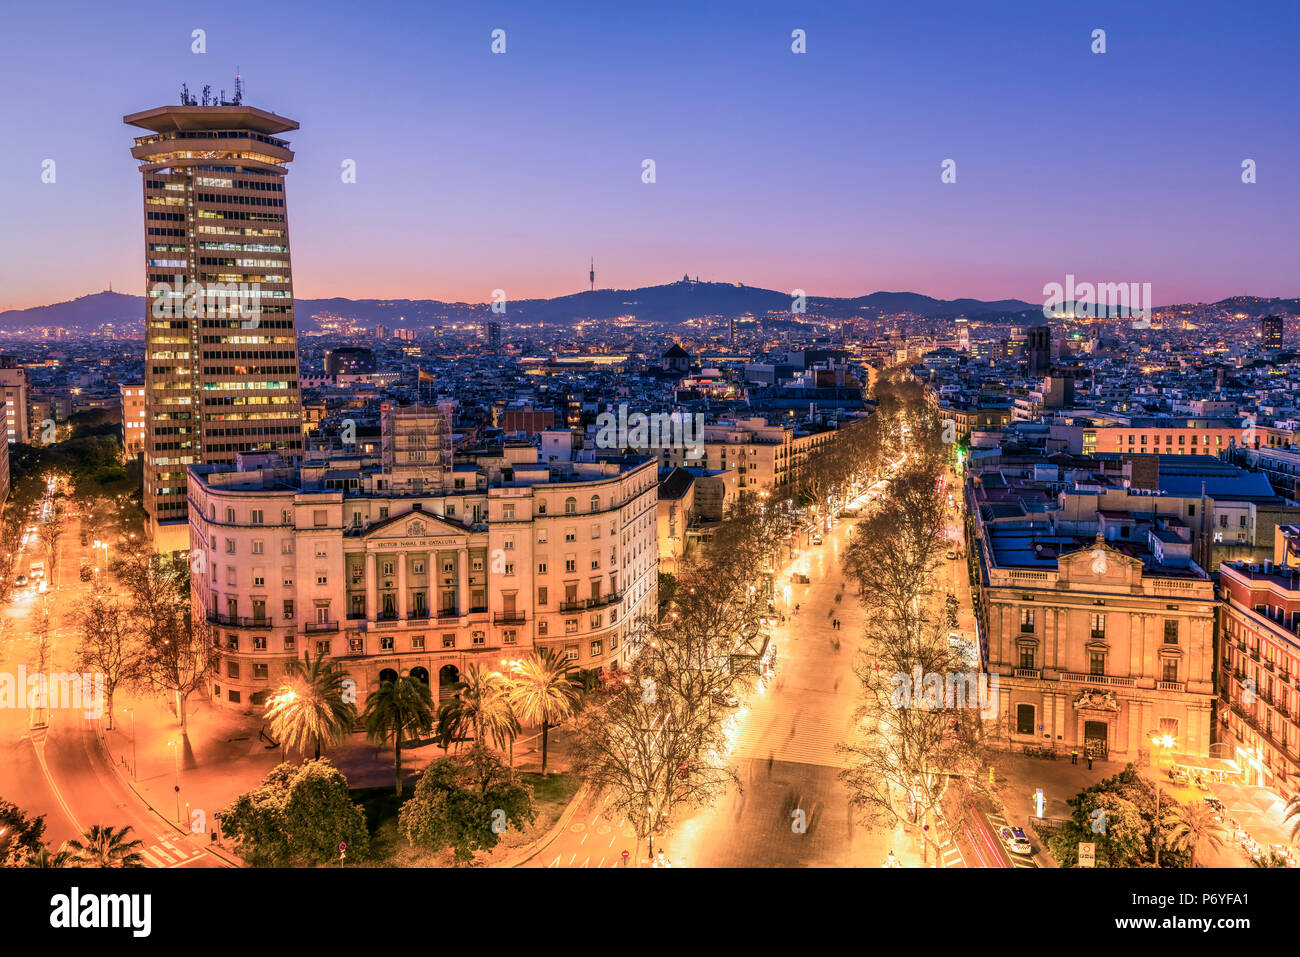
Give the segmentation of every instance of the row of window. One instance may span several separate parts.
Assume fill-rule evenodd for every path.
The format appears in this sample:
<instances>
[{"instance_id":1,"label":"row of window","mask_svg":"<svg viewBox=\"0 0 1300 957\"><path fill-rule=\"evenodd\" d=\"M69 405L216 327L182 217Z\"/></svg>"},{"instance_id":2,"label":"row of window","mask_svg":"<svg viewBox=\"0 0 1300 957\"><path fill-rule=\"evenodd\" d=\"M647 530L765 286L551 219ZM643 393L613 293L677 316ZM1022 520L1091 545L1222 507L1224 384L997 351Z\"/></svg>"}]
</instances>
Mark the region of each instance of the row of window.
<instances>
[{"instance_id":1,"label":"row of window","mask_svg":"<svg viewBox=\"0 0 1300 957\"><path fill-rule=\"evenodd\" d=\"M1092 639L1102 640L1106 639L1106 615L1101 613L1093 613L1089 615L1090 629L1090 635ZM1035 632L1036 610L1031 608L1020 608L1020 634L1031 634ZM1177 644L1179 639L1179 624L1178 619L1164 619L1163 626L1163 639L1165 644Z\"/></svg>"}]
</instances>

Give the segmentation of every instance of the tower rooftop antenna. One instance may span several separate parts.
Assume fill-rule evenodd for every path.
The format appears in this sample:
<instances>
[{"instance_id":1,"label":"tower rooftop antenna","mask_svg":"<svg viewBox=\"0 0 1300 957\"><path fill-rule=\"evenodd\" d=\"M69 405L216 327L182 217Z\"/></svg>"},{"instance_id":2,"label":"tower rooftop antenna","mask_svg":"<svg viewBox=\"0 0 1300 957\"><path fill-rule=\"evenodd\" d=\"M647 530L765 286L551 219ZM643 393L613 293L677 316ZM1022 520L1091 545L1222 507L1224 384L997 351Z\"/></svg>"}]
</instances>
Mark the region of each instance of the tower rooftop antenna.
<instances>
[{"instance_id":1,"label":"tower rooftop antenna","mask_svg":"<svg viewBox=\"0 0 1300 957\"><path fill-rule=\"evenodd\" d=\"M594 265L594 257L592 257L589 275L589 279L590 283L591 291L594 291L594 282L595 278Z\"/></svg>"}]
</instances>

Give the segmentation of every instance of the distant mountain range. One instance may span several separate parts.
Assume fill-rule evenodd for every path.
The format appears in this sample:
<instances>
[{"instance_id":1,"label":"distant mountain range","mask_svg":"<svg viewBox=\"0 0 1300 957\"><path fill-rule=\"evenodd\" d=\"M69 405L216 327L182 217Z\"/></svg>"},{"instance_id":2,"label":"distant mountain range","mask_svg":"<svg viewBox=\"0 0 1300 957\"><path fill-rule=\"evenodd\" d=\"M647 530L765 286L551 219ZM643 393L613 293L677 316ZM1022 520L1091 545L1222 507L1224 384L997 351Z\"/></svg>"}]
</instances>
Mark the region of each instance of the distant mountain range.
<instances>
[{"instance_id":1,"label":"distant mountain range","mask_svg":"<svg viewBox=\"0 0 1300 957\"><path fill-rule=\"evenodd\" d=\"M495 317L487 303L450 303L433 300L320 299L295 301L299 329L308 333L319 328L315 319L333 316L355 319L366 325L417 327L500 318L503 324L540 322L561 326L584 320L603 320L626 316L673 326L699 316L735 317L760 316L791 311L791 294L738 284L685 281L630 290L599 289L554 298L508 301L506 315ZM926 318L964 315L984 319L1024 319L1041 314L1041 306L1014 299L987 301L968 298L942 300L911 292L879 292L852 298L807 296L806 312L836 319L873 318L904 313ZM50 305L0 312L0 331L18 332L47 326L90 333L104 323L139 329L146 309L144 297L101 292ZM1261 299L1254 297L1233 297L1220 303L1226 309L1260 315L1273 311L1299 312L1300 300Z\"/></svg>"}]
</instances>

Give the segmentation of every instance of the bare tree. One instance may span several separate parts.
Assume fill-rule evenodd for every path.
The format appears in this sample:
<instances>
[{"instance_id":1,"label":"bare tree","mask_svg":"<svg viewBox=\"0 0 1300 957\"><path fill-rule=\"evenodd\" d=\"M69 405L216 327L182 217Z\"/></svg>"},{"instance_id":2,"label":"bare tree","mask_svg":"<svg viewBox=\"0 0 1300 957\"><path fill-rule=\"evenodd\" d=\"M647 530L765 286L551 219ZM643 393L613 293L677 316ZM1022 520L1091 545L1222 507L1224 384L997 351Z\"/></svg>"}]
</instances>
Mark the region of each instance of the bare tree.
<instances>
[{"instance_id":1,"label":"bare tree","mask_svg":"<svg viewBox=\"0 0 1300 957\"><path fill-rule=\"evenodd\" d=\"M145 678L145 647L132 629L129 617L119 602L102 589L96 588L79 612L78 617L82 637L77 654L78 668L103 676L108 716L108 730L114 729L113 704L116 690Z\"/></svg>"},{"instance_id":2,"label":"bare tree","mask_svg":"<svg viewBox=\"0 0 1300 957\"><path fill-rule=\"evenodd\" d=\"M864 650L855 662L855 671L861 687L862 702L856 714L858 732L851 741L838 747L847 762L840 776L863 823L869 826L902 826L921 839L925 861L931 847L939 847L944 797L958 781L976 782L988 763L986 740L993 736L987 725L997 710L996 687L990 691L985 677L963 670L959 655L949 647L936 623L878 621L869 637L875 639L877 654ZM964 814L965 802L950 802L946 823L952 829L961 824L952 814Z\"/></svg>"},{"instance_id":3,"label":"bare tree","mask_svg":"<svg viewBox=\"0 0 1300 957\"><path fill-rule=\"evenodd\" d=\"M599 706L586 708L579 717L573 767L586 782L605 798L610 807L628 816L641 840L655 833L675 810L709 806L732 783L738 781L733 769L725 762L725 739L722 726L669 687L659 688L650 678L645 686L636 683L613 694Z\"/></svg>"},{"instance_id":4,"label":"bare tree","mask_svg":"<svg viewBox=\"0 0 1300 957\"><path fill-rule=\"evenodd\" d=\"M114 563L113 569L126 594L128 621L144 647L144 681L159 692L172 695L183 735L187 730L187 700L190 695L205 688L215 673L218 655L213 654L213 631L206 621L194 618L191 609L189 566L184 560L168 558L163 555L128 551Z\"/></svg>"},{"instance_id":5,"label":"bare tree","mask_svg":"<svg viewBox=\"0 0 1300 957\"><path fill-rule=\"evenodd\" d=\"M26 507L17 502L10 501L4 508L3 513L0 517L0 605L11 600L17 571L26 514Z\"/></svg>"},{"instance_id":6,"label":"bare tree","mask_svg":"<svg viewBox=\"0 0 1300 957\"><path fill-rule=\"evenodd\" d=\"M52 493L49 511L38 527L38 537L41 544L46 562L46 579L51 588L56 583L59 557L59 544L66 527L66 506L62 492Z\"/></svg>"},{"instance_id":7,"label":"bare tree","mask_svg":"<svg viewBox=\"0 0 1300 957\"><path fill-rule=\"evenodd\" d=\"M730 713L725 702L733 693L749 691L755 681L770 614L767 573L789 522L786 510L750 495L737 501L696 558L681 568L678 586L663 618L658 621L642 620L630 642L638 649L628 685L580 714L574 758L575 770L633 822L641 839L651 834L674 809L708 805L738 778L728 762L725 727Z\"/></svg>"}]
</instances>

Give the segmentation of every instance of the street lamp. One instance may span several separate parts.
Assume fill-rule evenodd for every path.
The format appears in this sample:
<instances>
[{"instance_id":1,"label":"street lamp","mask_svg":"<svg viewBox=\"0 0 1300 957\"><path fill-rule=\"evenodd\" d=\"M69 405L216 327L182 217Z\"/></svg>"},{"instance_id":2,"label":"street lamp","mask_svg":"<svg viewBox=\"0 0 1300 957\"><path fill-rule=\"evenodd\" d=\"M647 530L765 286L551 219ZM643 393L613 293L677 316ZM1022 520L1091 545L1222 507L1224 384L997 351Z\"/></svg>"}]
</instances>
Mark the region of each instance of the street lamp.
<instances>
[{"instance_id":1,"label":"street lamp","mask_svg":"<svg viewBox=\"0 0 1300 957\"><path fill-rule=\"evenodd\" d=\"M136 735L134 723L134 708L123 708L124 713L129 713L131 717L131 732L133 752L132 769L132 776L133 780L138 779L138 754L136 744Z\"/></svg>"},{"instance_id":2,"label":"street lamp","mask_svg":"<svg viewBox=\"0 0 1300 957\"><path fill-rule=\"evenodd\" d=\"M1154 866L1160 867L1161 833L1161 823L1160 812L1162 789L1160 777L1161 764L1157 761L1156 788L1155 839ZM1166 754L1173 748L1176 743L1175 739L1169 734L1153 730L1150 734L1152 744L1159 754Z\"/></svg>"},{"instance_id":3,"label":"street lamp","mask_svg":"<svg viewBox=\"0 0 1300 957\"><path fill-rule=\"evenodd\" d=\"M179 825L183 823L180 810L179 762L179 757L180 749L175 740L168 741L168 747L173 749L174 758L175 778L174 790L176 798L177 821Z\"/></svg>"}]
</instances>

